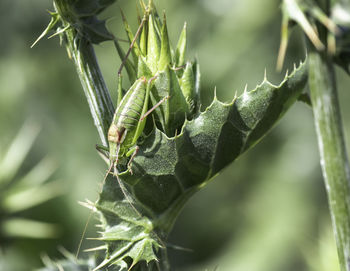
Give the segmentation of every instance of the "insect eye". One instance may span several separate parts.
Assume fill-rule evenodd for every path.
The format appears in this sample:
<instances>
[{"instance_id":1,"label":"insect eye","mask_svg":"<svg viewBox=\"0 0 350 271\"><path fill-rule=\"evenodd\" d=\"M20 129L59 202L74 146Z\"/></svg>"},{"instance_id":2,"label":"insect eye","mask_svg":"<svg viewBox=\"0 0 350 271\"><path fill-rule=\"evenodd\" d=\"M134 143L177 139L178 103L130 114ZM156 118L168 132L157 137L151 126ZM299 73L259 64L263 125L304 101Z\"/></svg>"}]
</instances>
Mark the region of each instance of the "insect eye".
<instances>
[{"instance_id":1,"label":"insect eye","mask_svg":"<svg viewBox=\"0 0 350 271\"><path fill-rule=\"evenodd\" d=\"M109 129L108 132L109 137L110 135L114 135L118 133L118 130L117 125L113 124L112 124Z\"/></svg>"}]
</instances>

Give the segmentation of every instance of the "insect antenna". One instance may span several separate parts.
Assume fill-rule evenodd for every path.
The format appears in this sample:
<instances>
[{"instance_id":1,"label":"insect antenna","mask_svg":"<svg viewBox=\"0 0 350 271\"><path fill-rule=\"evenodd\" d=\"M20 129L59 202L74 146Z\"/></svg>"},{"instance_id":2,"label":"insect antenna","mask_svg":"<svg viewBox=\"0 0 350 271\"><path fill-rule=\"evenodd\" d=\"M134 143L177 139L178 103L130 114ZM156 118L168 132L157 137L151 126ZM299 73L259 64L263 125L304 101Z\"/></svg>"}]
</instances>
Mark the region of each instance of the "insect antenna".
<instances>
[{"instance_id":1,"label":"insect antenna","mask_svg":"<svg viewBox=\"0 0 350 271\"><path fill-rule=\"evenodd\" d=\"M133 48L135 43L141 32L143 26L147 19L145 14L141 22L133 39L125 56L118 71L118 77L122 76L121 75L122 70Z\"/></svg>"},{"instance_id":2,"label":"insect antenna","mask_svg":"<svg viewBox=\"0 0 350 271\"><path fill-rule=\"evenodd\" d=\"M140 213L133 204L133 201L131 196L127 189L123 183L120 179L118 175L119 175L117 170L115 169L113 176L115 176L118 182L118 184L125 198L128 202L132 208L140 218L141 217L143 216ZM111 171L107 172L110 173L110 172ZM112 165L110 168L111 169Z\"/></svg>"},{"instance_id":3,"label":"insect antenna","mask_svg":"<svg viewBox=\"0 0 350 271\"><path fill-rule=\"evenodd\" d=\"M82 234L80 239L75 257L77 261L79 255L82 244L88 227L90 221L92 217L93 211L94 213L95 203L91 208L90 204L89 207L86 205L88 204L83 204L84 206L90 208L91 210L89 213L89 215L84 227ZM111 165L105 175L101 184L101 187L99 193L101 193L103 188L103 186L107 178L109 173L111 172L113 165L113 163L111 163Z\"/></svg>"},{"instance_id":4,"label":"insect antenna","mask_svg":"<svg viewBox=\"0 0 350 271\"><path fill-rule=\"evenodd\" d=\"M93 211L93 207L89 213L89 215L84 227L83 231L81 235L81 238L80 238L77 250L75 257L76 260L78 260L79 255L82 244L87 230L89 224L92 217Z\"/></svg>"}]
</instances>

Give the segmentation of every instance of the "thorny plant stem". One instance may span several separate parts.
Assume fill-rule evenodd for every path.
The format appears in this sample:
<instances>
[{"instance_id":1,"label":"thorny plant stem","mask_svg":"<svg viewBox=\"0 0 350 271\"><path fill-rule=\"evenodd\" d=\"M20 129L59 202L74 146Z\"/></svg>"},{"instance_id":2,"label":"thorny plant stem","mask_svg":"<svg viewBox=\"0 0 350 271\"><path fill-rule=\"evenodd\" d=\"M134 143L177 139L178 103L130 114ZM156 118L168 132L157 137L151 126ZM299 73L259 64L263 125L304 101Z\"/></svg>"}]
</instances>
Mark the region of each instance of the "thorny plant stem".
<instances>
[{"instance_id":1,"label":"thorny plant stem","mask_svg":"<svg viewBox=\"0 0 350 271\"><path fill-rule=\"evenodd\" d=\"M160 251L159 264L160 270L165 271L170 271L170 264L168 258L167 252L167 248L161 248Z\"/></svg>"},{"instance_id":2,"label":"thorny plant stem","mask_svg":"<svg viewBox=\"0 0 350 271\"><path fill-rule=\"evenodd\" d=\"M74 29L67 29L65 33L66 37L67 49L70 57L73 61L75 66L85 93L94 122L99 134L101 141L104 146L108 146L107 136L108 130L114 114L114 107L97 62L93 46L89 41L82 37L77 36Z\"/></svg>"},{"instance_id":3,"label":"thorny plant stem","mask_svg":"<svg viewBox=\"0 0 350 271\"><path fill-rule=\"evenodd\" d=\"M319 52L310 45L308 58L309 60L309 84L319 148L322 168L328 198L331 217L337 245L340 267L342 271L350 271L350 173L343 132L339 105L333 64L331 58L326 51Z\"/></svg>"},{"instance_id":4,"label":"thorny plant stem","mask_svg":"<svg viewBox=\"0 0 350 271\"><path fill-rule=\"evenodd\" d=\"M326 50L322 51L318 51L309 43L309 84L319 148L321 161L321 165L328 197L331 218L337 246L340 269L343 271L350 271L350 171L343 132L335 75L333 62L331 57ZM330 4L330 0L319 0L316 1L326 14L329 14ZM318 24L320 36L325 45L327 43L327 30Z\"/></svg>"}]
</instances>

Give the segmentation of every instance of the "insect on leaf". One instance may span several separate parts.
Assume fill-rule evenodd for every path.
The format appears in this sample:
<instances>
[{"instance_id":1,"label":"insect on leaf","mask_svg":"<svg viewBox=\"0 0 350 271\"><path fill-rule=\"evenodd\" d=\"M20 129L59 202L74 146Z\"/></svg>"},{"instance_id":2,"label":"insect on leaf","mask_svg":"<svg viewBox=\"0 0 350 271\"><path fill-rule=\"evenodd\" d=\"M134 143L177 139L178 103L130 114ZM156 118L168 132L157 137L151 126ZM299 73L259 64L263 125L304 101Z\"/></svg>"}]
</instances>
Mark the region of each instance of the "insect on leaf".
<instances>
[{"instance_id":1,"label":"insect on leaf","mask_svg":"<svg viewBox=\"0 0 350 271\"><path fill-rule=\"evenodd\" d=\"M104 230L100 239L106 242L107 255L99 267L107 266L114 263L119 266L128 257L132 259L132 264L141 264L160 257L160 251L166 248L163 242L172 227L176 218L186 201L225 167L260 140L276 123L296 100L302 91L307 79L305 64L301 64L293 73L286 77L280 85L276 86L269 83L266 79L252 91L245 92L230 103L223 103L214 98L213 102L202 112L189 121L185 121L182 129L177 136L169 137L156 128L140 145L140 149L132 164L133 174L127 172L119 176L127 186L129 191L133 198L132 208L125 198L115 178L109 176L106 181L96 207L101 216L101 223ZM139 211L142 217L135 214L133 207Z\"/></svg>"}]
</instances>

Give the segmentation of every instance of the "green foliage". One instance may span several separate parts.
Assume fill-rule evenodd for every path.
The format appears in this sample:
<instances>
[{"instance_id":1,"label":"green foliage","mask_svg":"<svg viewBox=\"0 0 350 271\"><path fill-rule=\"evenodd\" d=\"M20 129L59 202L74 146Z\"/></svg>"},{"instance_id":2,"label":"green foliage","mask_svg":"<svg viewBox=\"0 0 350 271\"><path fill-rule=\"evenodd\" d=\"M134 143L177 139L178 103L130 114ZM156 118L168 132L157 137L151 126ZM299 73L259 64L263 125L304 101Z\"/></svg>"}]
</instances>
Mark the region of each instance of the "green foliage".
<instances>
[{"instance_id":1,"label":"green foliage","mask_svg":"<svg viewBox=\"0 0 350 271\"><path fill-rule=\"evenodd\" d=\"M189 200L180 214L166 244L172 269L180 271L215 270L227 271L336 270L331 263L336 262L335 243L331 235L329 208L326 203L326 195L322 179L314 128L312 111L302 103L295 103L278 124L260 143L223 170L203 189ZM32 49L28 48L49 21L46 10L54 10L48 1L33 1L13 0L0 1L1 19L0 33L5 42L0 42L1 54L0 71L0 161L4 158L8 146L23 124L24 116L34 119L43 128L18 171L16 181L23 176L45 156L54 157L59 169L55 174L64 193L59 199L7 216L11 217L54 222L60 229L58 238L47 239L13 238L0 242L0 269L13 271L32 270L42 266L41 252L45 252L53 259L63 258L57 250L57 245L62 245L74 254L89 212L77 204L77 200L95 199L105 172L106 166L95 153L94 144L99 141L87 104L72 63L58 44L58 36L48 40L43 40ZM215 85L220 101L231 101L236 90L240 93L247 82L249 90L261 81L265 67L270 81L276 83L283 79L283 74L275 73L276 51L280 34L278 30L280 23L279 0L213 1L198 1L179 0L175 1L157 1L158 11L162 17L162 10L167 10L167 23L171 44L176 48L183 22L187 21L187 59L197 58L201 66L201 92L202 110L211 103ZM120 7L124 11L134 32L137 28L135 13L135 2L123 0L105 10L97 18L107 19L107 28L120 39L120 43L126 51L127 45L121 39L128 39L124 34L120 13ZM120 62L112 42L104 42L94 47L102 73L113 97L117 96L115 92L117 72ZM347 143L350 136L348 75L336 67L336 75ZM294 62L305 57L305 50L301 31L293 27L284 66L290 70ZM95 246L97 241L84 241L80 257L88 257L83 248ZM92 221L85 237L95 237L97 233ZM124 68L124 88L129 86ZM131 54L128 59L134 60Z\"/></svg>"},{"instance_id":2,"label":"green foliage","mask_svg":"<svg viewBox=\"0 0 350 271\"><path fill-rule=\"evenodd\" d=\"M338 62L348 73L349 63L348 53L349 49L347 29L349 25L349 5L343 1L325 1L297 0L284 0L284 16L287 23L291 19L298 23L312 43L307 43L308 59L309 86L320 155L321 165L328 198L334 233L336 238L340 270L350 270L349 262L350 232L350 218L349 205L350 190L348 185L350 180L349 171L350 166L347 156L339 103L335 73L333 62ZM338 33L338 40L334 37ZM331 14L331 18L326 16Z\"/></svg>"},{"instance_id":3,"label":"green foliage","mask_svg":"<svg viewBox=\"0 0 350 271\"><path fill-rule=\"evenodd\" d=\"M278 86L274 86L266 80L254 90L245 92L228 104L222 103L215 98L211 105L192 120L186 121L180 134L170 138L156 128L140 145L140 150L133 163L133 175L126 173L120 177L129 187L134 199L132 203L144 216L141 218L130 205L121 192L117 182L114 178L108 177L96 206L102 217L102 228L106 230L99 239L106 242L105 248L107 252L106 259L100 264L99 268L112 264L116 264L121 267L128 265L122 260L128 257L133 258L132 266L139 260L149 261L158 257L155 253L159 247L164 249L164 242L173 225L178 214L190 196L201 188L225 167L252 146L257 143L295 101L302 90L306 81L305 65L301 65ZM135 248L139 254L135 255Z\"/></svg>"},{"instance_id":4,"label":"green foliage","mask_svg":"<svg viewBox=\"0 0 350 271\"><path fill-rule=\"evenodd\" d=\"M51 259L47 256L43 256L43 261L45 265L45 267L40 269L40 271L54 271L58 270L71 271L88 271L93 269L95 265L95 263L94 259L84 260L78 259L72 254L63 248L61 246L59 249L61 253L65 258L65 259L56 261Z\"/></svg>"},{"instance_id":5,"label":"green foliage","mask_svg":"<svg viewBox=\"0 0 350 271\"><path fill-rule=\"evenodd\" d=\"M125 198L115 178L108 175L98 202L89 206L97 210L101 219L101 236L96 239L106 242L103 246L96 248L99 254L97 269L104 268L114 265L117 270L167 270L166 245L167 237L179 213L188 199L230 163L255 144L268 132L298 98L307 79L304 63L285 78L278 87L264 79L263 83L253 90L234 98L231 103L222 103L215 97L213 102L202 112L200 111L199 76L199 68L197 63L187 61L185 56L187 40L186 25L180 36L177 47L174 51L170 45L165 19L161 20L154 8L148 9L144 8L145 22L140 35L132 50L132 60L126 60L125 65L131 84L141 76L149 78L156 76L151 98L152 105L156 104L161 97L170 96L169 100L160 106L153 116L155 121L150 118L146 132L138 143L140 150L132 163L133 175L126 173L119 176L127 186L132 197L132 202ZM56 1L56 10L63 28L57 28L56 31L66 43L69 55L73 59L85 91L95 123L99 130L102 142L106 143L106 131L111 120L111 111L110 98L103 83L103 79L99 71L91 44L98 41L92 38L83 21L83 27L76 27L73 22L80 20L80 13L71 8L67 8L63 2ZM124 22L130 44L135 39L125 19ZM126 55L116 39L114 43L122 60Z\"/></svg>"},{"instance_id":6,"label":"green foliage","mask_svg":"<svg viewBox=\"0 0 350 271\"><path fill-rule=\"evenodd\" d=\"M42 38L47 35L51 30L55 33L49 37L59 35L60 39L65 42L68 55L79 65L78 72L82 84L91 110L103 144L107 146L107 141L103 134L107 131L113 115L113 106L108 92L98 66L92 46L92 44L97 44L101 42L114 39L113 35L107 30L104 20L99 20L96 16L107 7L114 3L116 0L91 0L87 1L73 0L66 1L64 0L54 0L54 4L55 12L50 12L51 20L47 27L34 43L32 47ZM95 99L99 96L99 100Z\"/></svg>"},{"instance_id":7,"label":"green foliage","mask_svg":"<svg viewBox=\"0 0 350 271\"><path fill-rule=\"evenodd\" d=\"M117 0L92 0L88 1L80 0L55 0L54 2L55 12L49 12L52 17L50 23L44 31L34 43L33 46L42 38L48 34L52 30L56 31L52 36L57 35L71 28L75 29L79 35L82 35L92 43L100 43L100 42L113 39L113 37L107 29L105 25L105 21L97 19L97 15L103 11L106 8L115 2Z\"/></svg>"},{"instance_id":8,"label":"green foliage","mask_svg":"<svg viewBox=\"0 0 350 271\"><path fill-rule=\"evenodd\" d=\"M199 68L196 62L186 61L186 24L181 33L176 50L171 49L168 33L165 14L163 20L159 17L157 12L153 6L149 10L145 10L140 40L133 43L132 51L133 61L127 60L126 67L130 83L137 78L144 76L148 79L155 77L151 98L153 106L164 97L170 96L167 102L162 104L156 111L156 119L158 123L158 127L169 136L173 136L176 131L180 131L186 117L189 118L198 113L199 107ZM134 36L131 31L125 16L123 16L124 25L131 44L134 39ZM125 54L117 41L114 41L121 60L125 58Z\"/></svg>"},{"instance_id":9,"label":"green foliage","mask_svg":"<svg viewBox=\"0 0 350 271\"><path fill-rule=\"evenodd\" d=\"M132 53L133 61L127 60L125 64L131 84L137 78L144 76L149 79L155 76L155 82L152 90L151 101L154 106L162 97L170 96L169 100L158 108L155 115L156 126L149 128L150 134L145 134L139 144L140 150L132 163L133 175L126 173L119 175L123 182L128 184L129 192L132 196L132 202L125 198L115 178L108 176L99 199L95 206L90 206L99 212L101 220L101 236L97 239L105 242L104 246L99 247L94 250L106 250L104 259L98 263L96 270L114 265L121 270L135 268L141 270L165 270L169 268L166 255L166 240L177 216L190 196L202 187L226 166L259 141L281 117L300 95L306 81L305 67L302 65L287 76L280 85L274 86L265 79L255 90L245 92L230 103L222 103L215 98L211 105L200 113L199 84L199 68L196 62L185 62L186 38L186 25L180 36L176 50L171 49L165 18L161 20L151 2L148 8L143 7L145 13L140 37L133 45ZM90 65L98 71L97 63L89 61L89 56L87 52L92 53L89 42L94 42L88 34L84 35L84 28L73 28L72 22L80 18L78 13L56 0L56 8L64 28L60 33L66 42L69 53L75 62L85 90L92 89L87 96L89 101L95 99L99 102L100 96L93 96L102 86L96 83L97 78L90 78L85 67ZM102 123L111 122L101 112L110 110L110 107L100 111L92 109L93 116ZM124 23L130 44L134 42L134 37L124 17ZM117 50L122 59L126 56L116 39L115 42ZM105 133L100 139L107 138ZM93 77L100 77L97 72Z\"/></svg>"},{"instance_id":10,"label":"green foliage","mask_svg":"<svg viewBox=\"0 0 350 271\"><path fill-rule=\"evenodd\" d=\"M336 49L335 46L335 36L339 31L337 26L325 13L314 0L284 0L282 3L282 11L283 19L281 33L281 42L278 62L277 64L280 69L282 68L283 61L285 53L287 47L289 32L288 27L289 29L290 22L295 22L300 26L317 50L324 50L326 47L319 36L319 33L317 33L316 22L319 22L325 26L329 30L328 47L327 47L330 53L334 54Z\"/></svg>"},{"instance_id":11,"label":"green foliage","mask_svg":"<svg viewBox=\"0 0 350 271\"><path fill-rule=\"evenodd\" d=\"M297 23L300 26L317 50L321 51L326 49L326 47L321 40L322 38L317 31L316 23L318 22L323 25L328 29L327 38L327 49L330 54L334 56L334 61L348 73L350 73L349 62L350 64L349 48L350 40L349 35L350 19L350 4L346 1L332 1L330 8L330 16L328 17L318 4L317 1L311 0L284 0L282 4L283 22L281 32L281 43L278 63L278 67L281 68L282 66L285 53L287 47L289 32L288 28L293 24L291 22Z\"/></svg>"},{"instance_id":12,"label":"green foliage","mask_svg":"<svg viewBox=\"0 0 350 271\"><path fill-rule=\"evenodd\" d=\"M19 212L32 208L60 195L63 192L58 181L51 182L47 182L56 169L56 166L50 157L46 157L31 169L23 176L18 176L19 171L30 150L39 131L38 127L29 120L23 127L8 148L0 162L0 241L4 241L5 238L53 238L57 236L58 230L55 225L26 218L17 217Z\"/></svg>"}]
</instances>

